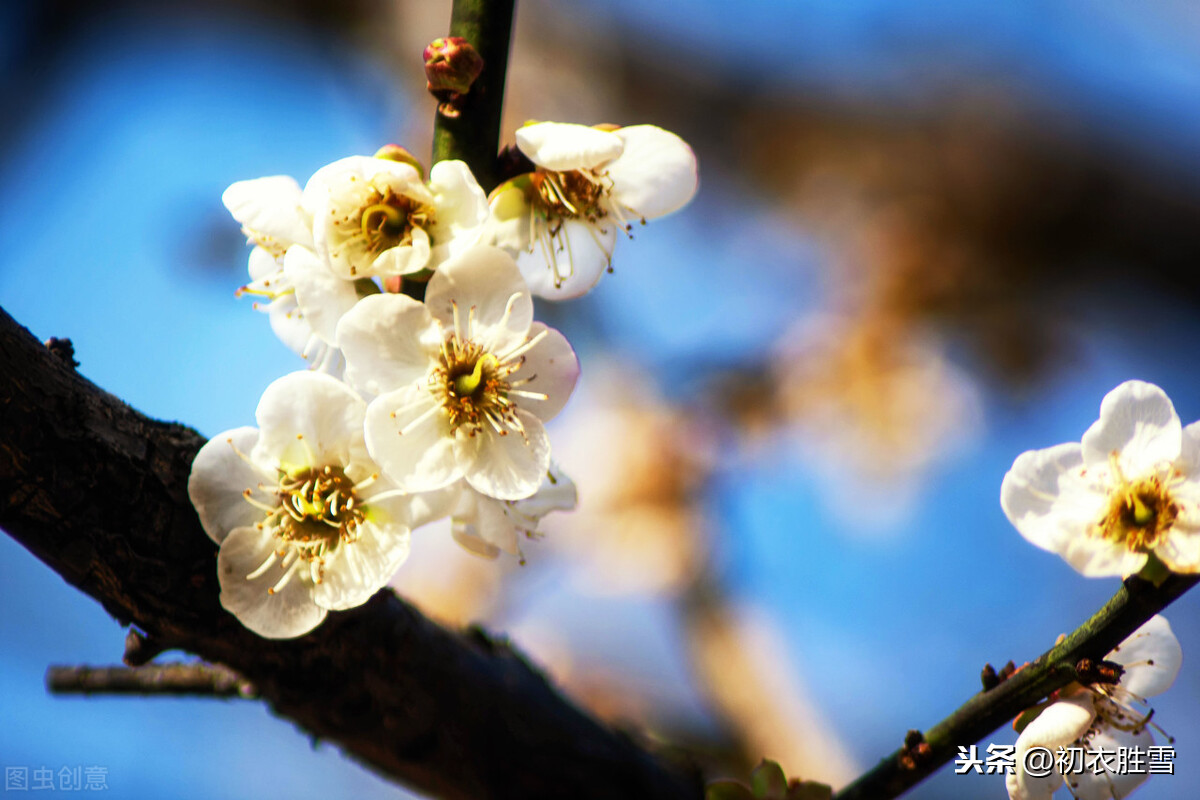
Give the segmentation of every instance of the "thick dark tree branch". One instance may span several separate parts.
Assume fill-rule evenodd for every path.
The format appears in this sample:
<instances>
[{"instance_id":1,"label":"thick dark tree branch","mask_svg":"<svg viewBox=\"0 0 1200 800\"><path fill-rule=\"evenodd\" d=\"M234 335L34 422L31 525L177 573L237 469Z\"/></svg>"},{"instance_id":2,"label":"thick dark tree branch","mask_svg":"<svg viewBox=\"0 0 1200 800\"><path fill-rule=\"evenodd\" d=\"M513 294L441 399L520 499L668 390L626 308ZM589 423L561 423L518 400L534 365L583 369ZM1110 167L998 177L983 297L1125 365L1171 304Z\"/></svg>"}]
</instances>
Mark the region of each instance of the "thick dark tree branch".
<instances>
[{"instance_id":1,"label":"thick dark tree branch","mask_svg":"<svg viewBox=\"0 0 1200 800\"><path fill-rule=\"evenodd\" d=\"M275 711L387 776L436 795L454 798L699 798L703 792L697 776L659 761L625 736L609 730L567 702L508 644L479 633L454 633L436 625L386 590L353 612L334 613L313 632L296 640L268 641L249 632L219 606L214 545L203 532L185 491L191 463L204 439L184 425L151 420L84 379L0 309L0 526L72 585L98 600L121 623L136 623L157 645L186 650L232 669L251 682Z\"/></svg>"}]
</instances>

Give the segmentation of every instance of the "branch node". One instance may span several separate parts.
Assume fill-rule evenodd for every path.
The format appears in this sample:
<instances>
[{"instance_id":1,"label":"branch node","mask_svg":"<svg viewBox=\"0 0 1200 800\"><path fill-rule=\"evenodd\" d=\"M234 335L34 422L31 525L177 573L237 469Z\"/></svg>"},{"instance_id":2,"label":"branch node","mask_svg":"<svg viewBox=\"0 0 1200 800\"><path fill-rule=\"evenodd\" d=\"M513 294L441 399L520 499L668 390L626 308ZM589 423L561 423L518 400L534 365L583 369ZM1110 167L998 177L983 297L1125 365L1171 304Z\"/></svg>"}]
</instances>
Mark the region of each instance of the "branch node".
<instances>
[{"instance_id":1,"label":"branch node","mask_svg":"<svg viewBox=\"0 0 1200 800\"><path fill-rule=\"evenodd\" d=\"M74 346L70 338L65 338L51 337L44 344L52 354L61 361L68 365L72 369L76 368L81 364L74 358L75 354Z\"/></svg>"}]
</instances>

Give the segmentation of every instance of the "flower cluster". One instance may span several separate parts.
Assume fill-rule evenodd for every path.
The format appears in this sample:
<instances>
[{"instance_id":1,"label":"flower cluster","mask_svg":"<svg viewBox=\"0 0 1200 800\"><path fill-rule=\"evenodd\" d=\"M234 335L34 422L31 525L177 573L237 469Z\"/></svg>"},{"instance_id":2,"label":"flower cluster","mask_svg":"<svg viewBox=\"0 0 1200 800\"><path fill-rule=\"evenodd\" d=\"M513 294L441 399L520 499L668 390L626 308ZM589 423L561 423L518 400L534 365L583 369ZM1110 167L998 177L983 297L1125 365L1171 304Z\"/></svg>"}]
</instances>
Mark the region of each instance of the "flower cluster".
<instances>
[{"instance_id":1,"label":"flower cluster","mask_svg":"<svg viewBox=\"0 0 1200 800\"><path fill-rule=\"evenodd\" d=\"M583 295L609 264L617 226L671 212L689 201L696 188L695 157L679 137L649 125L610 130L542 122L516 134L535 168L486 195L464 162L443 160L426 173L409 152L390 144L371 157L351 155L319 169L303 187L285 175L238 182L227 188L222 200L252 244L249 282L239 291L258 296L276 334L313 368L281 377L267 388L257 409L257 426L226 431L205 444L194 461L188 491L206 532L220 545L218 564L222 605L250 629L268 638L298 637L318 625L329 611L356 607L384 585L408 555L412 530L449 516L454 538L471 552L494 558L502 551L521 557L520 539L534 536L545 513L575 507L575 487L553 462L545 424L561 411L578 381L579 363L564 335L534 319L533 294L561 298Z\"/></svg>"},{"instance_id":2,"label":"flower cluster","mask_svg":"<svg viewBox=\"0 0 1200 800\"><path fill-rule=\"evenodd\" d=\"M1058 554L1082 575L1093 577L1139 575L1158 584L1171 573L1200 573L1200 421L1184 427L1169 398L1157 385L1131 380L1111 391L1101 402L1100 418L1083 434L1082 441L1020 454L1002 482L1001 504L1010 521L1028 542ZM1075 798L1124 798L1143 781L1145 773L1084 770L1033 777L1021 769L1024 754L1031 748L1081 747L1097 753L1152 745L1150 712L1142 712L1146 698L1166 690L1174 681L1182 660L1180 648L1165 619L1155 616L1105 658L1124 669L1113 683L1072 684L1018 718L1017 771L1007 777L1007 786L1011 800L1047 799L1066 781Z\"/></svg>"}]
</instances>

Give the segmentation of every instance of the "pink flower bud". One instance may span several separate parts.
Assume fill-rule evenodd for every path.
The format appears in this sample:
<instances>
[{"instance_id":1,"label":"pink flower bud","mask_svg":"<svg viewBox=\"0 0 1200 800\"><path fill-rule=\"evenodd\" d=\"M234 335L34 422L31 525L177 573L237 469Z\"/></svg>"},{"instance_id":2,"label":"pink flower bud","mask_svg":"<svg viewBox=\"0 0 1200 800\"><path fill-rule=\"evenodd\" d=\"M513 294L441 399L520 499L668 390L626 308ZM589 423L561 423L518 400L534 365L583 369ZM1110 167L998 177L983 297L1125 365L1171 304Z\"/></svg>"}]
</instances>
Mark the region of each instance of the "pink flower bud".
<instances>
[{"instance_id":1,"label":"pink flower bud","mask_svg":"<svg viewBox=\"0 0 1200 800\"><path fill-rule=\"evenodd\" d=\"M424 50L425 68L428 82L427 87L429 91L434 93L451 92L458 95L466 94L483 69L484 63L476 50L463 37L444 37L433 40Z\"/></svg>"}]
</instances>

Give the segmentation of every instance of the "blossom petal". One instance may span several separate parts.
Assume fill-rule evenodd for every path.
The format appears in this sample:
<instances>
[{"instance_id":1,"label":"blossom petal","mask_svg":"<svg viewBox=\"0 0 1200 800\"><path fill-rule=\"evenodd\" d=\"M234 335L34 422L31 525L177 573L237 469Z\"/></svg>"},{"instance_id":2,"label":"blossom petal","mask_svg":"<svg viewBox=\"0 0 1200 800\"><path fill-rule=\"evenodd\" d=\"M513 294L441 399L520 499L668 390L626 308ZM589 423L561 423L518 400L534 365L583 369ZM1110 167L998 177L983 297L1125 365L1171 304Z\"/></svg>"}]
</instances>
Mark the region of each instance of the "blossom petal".
<instances>
[{"instance_id":1,"label":"blossom petal","mask_svg":"<svg viewBox=\"0 0 1200 800\"><path fill-rule=\"evenodd\" d=\"M1085 536L1090 525L1097 519L1104 502L1104 496L1088 487L1079 475L1082 465L1081 446L1072 442L1041 450L1027 451L1019 455L1001 483L1001 505L1010 521L1026 539L1036 546L1054 552L1061 552L1071 538Z\"/></svg>"},{"instance_id":2,"label":"blossom petal","mask_svg":"<svg viewBox=\"0 0 1200 800\"><path fill-rule=\"evenodd\" d=\"M304 575L296 574L277 592L271 594L267 592L285 575L282 569L274 565L254 579L246 579L271 557L278 540L270 531L260 531L252 526L233 530L222 544L218 556L218 575L221 588L220 601L224 608L234 614L243 625L263 637L276 639L297 637L311 631L325 618L327 612L312 601L311 586Z\"/></svg>"},{"instance_id":3,"label":"blossom petal","mask_svg":"<svg viewBox=\"0 0 1200 800\"><path fill-rule=\"evenodd\" d=\"M534 339L545 334L538 342L524 354L522 366L510 377L512 382L529 381L510 391L510 398L521 408L531 413L544 422L548 421L559 413L573 391L580 373L579 362L573 349L564 336L556 330L538 322L534 322L529 331L529 339ZM523 396L523 392L545 395L546 399Z\"/></svg>"},{"instance_id":4,"label":"blossom petal","mask_svg":"<svg viewBox=\"0 0 1200 800\"><path fill-rule=\"evenodd\" d=\"M1169 689L1177 677L1182 661L1182 653L1180 645L1165 617L1156 614L1107 655L1106 660L1113 661L1125 667L1125 671L1120 680L1120 686L1143 699L1159 694Z\"/></svg>"},{"instance_id":5,"label":"blossom petal","mask_svg":"<svg viewBox=\"0 0 1200 800\"><path fill-rule=\"evenodd\" d=\"M433 194L436 211L436 223L433 229L433 254L431 260L434 264L439 264L451 256L461 253L478 243L484 224L488 219L489 211L487 197L464 161L448 160L436 163L431 170L429 187Z\"/></svg>"},{"instance_id":6,"label":"blossom petal","mask_svg":"<svg viewBox=\"0 0 1200 800\"><path fill-rule=\"evenodd\" d=\"M575 509L578 503L577 489L574 483L555 462L551 461L547 474L538 490L533 496L517 501L513 505L513 509L522 515L536 521L552 511L569 511Z\"/></svg>"},{"instance_id":7,"label":"blossom petal","mask_svg":"<svg viewBox=\"0 0 1200 800\"><path fill-rule=\"evenodd\" d=\"M363 298L343 316L337 327L336 337L347 361L346 379L349 383L370 394L377 395L418 382L429 372L434 354L440 344L439 332L425 305L407 296L398 294L377 294Z\"/></svg>"},{"instance_id":8,"label":"blossom petal","mask_svg":"<svg viewBox=\"0 0 1200 800\"><path fill-rule=\"evenodd\" d=\"M1053 749L1070 743L1086 733L1095 717L1095 709L1091 691L1085 690L1054 702L1049 705L1025 727L1018 738L1017 747L1019 751L1039 746Z\"/></svg>"},{"instance_id":9,"label":"blossom petal","mask_svg":"<svg viewBox=\"0 0 1200 800\"><path fill-rule=\"evenodd\" d=\"M1148 774L1145 770L1115 769L1111 771L1102 768L1098 774L1088 770L1068 776L1070 789L1076 800L1123 800L1147 779ZM1086 744L1087 750L1108 753L1107 759L1115 767L1118 759L1117 752L1123 749L1130 751L1137 747L1143 754L1155 743L1152 736L1145 728L1135 731L1124 731L1105 724L1098 724L1098 729Z\"/></svg>"},{"instance_id":10,"label":"blossom petal","mask_svg":"<svg viewBox=\"0 0 1200 800\"><path fill-rule=\"evenodd\" d=\"M408 557L410 546L409 528L398 524L377 525L369 521L360 526L360 536L356 541L340 543L336 557L325 571L321 582L313 586L312 593L313 600L317 605L330 610L344 610L360 606L385 585Z\"/></svg>"},{"instance_id":11,"label":"blossom petal","mask_svg":"<svg viewBox=\"0 0 1200 800\"><path fill-rule=\"evenodd\" d=\"M275 462L287 472L326 465L347 465L366 459L362 430L366 403L345 384L326 374L303 371L281 377L266 387L255 414L262 434L251 456L257 464Z\"/></svg>"},{"instance_id":12,"label":"blossom petal","mask_svg":"<svg viewBox=\"0 0 1200 800\"><path fill-rule=\"evenodd\" d=\"M188 484L188 493L206 533L219 545L234 528L254 525L263 518L265 512L248 503L243 493L248 488L261 502L269 502L274 498L256 487L265 480L273 480L275 475L266 473L247 460L259 437L258 429L250 427L241 427L220 434L207 442L197 454L193 462Z\"/></svg>"},{"instance_id":13,"label":"blossom petal","mask_svg":"<svg viewBox=\"0 0 1200 800\"><path fill-rule=\"evenodd\" d=\"M270 237L276 240L285 248L291 244L312 245L311 222L301 205L302 194L298 183L290 176L271 176L257 179L236 182L228 187L222 195L222 201L236 221L252 232Z\"/></svg>"},{"instance_id":14,"label":"blossom petal","mask_svg":"<svg viewBox=\"0 0 1200 800\"><path fill-rule=\"evenodd\" d=\"M540 421L528 412L518 409L516 413L525 430L525 439L513 431L504 436L489 428L480 428L474 436L459 435L455 440L455 452L468 483L482 494L501 500L516 500L528 497L536 492L549 467L550 447L548 437Z\"/></svg>"},{"instance_id":15,"label":"blossom petal","mask_svg":"<svg viewBox=\"0 0 1200 800\"><path fill-rule=\"evenodd\" d=\"M534 237L529 249L520 253L517 258L517 264L529 287L529 291L538 296L553 300L571 299L584 295L594 287L609 267L619 228L615 222L606 219L594 224L581 220L570 219L562 221L557 234L551 238L547 221L536 220Z\"/></svg>"},{"instance_id":16,"label":"blossom petal","mask_svg":"<svg viewBox=\"0 0 1200 800\"><path fill-rule=\"evenodd\" d=\"M615 134L624 141L624 150L620 156L605 169L613 187L610 202L628 210L621 215L652 219L672 213L690 202L698 187L698 170L696 158L690 146L675 134L653 125L636 125L618 129Z\"/></svg>"},{"instance_id":17,"label":"blossom petal","mask_svg":"<svg viewBox=\"0 0 1200 800\"><path fill-rule=\"evenodd\" d=\"M1174 462L1182 452L1182 427L1171 401L1158 386L1140 381L1127 381L1111 391L1102 402L1099 420L1088 429L1082 440L1084 462L1088 467L1109 461L1111 453L1119 454L1119 462L1128 479L1133 480L1151 473L1165 463Z\"/></svg>"},{"instance_id":18,"label":"blossom petal","mask_svg":"<svg viewBox=\"0 0 1200 800\"><path fill-rule=\"evenodd\" d=\"M558 172L571 170L595 168L621 155L624 145L620 137L613 133L573 123L543 122L525 126L517 130L515 136L519 149L536 164L546 169Z\"/></svg>"},{"instance_id":19,"label":"blossom petal","mask_svg":"<svg viewBox=\"0 0 1200 800\"><path fill-rule=\"evenodd\" d=\"M462 470L457 463L454 454L455 447L448 416L424 387L408 386L377 397L367 408L365 430L367 448L384 473L402 490L408 492L423 492L437 490L449 485L462 476Z\"/></svg>"},{"instance_id":20,"label":"blossom petal","mask_svg":"<svg viewBox=\"0 0 1200 800\"><path fill-rule=\"evenodd\" d=\"M333 274L312 250L299 246L293 246L287 250L284 261L284 273L294 289L297 304L304 319L316 334L328 344L336 343L336 329L339 319L357 303L358 296L353 282L344 280Z\"/></svg>"},{"instance_id":21,"label":"blossom petal","mask_svg":"<svg viewBox=\"0 0 1200 800\"><path fill-rule=\"evenodd\" d=\"M1021 771L1014 771L1006 774L1005 781L1010 800L1050 800L1055 791L1063 785L1063 777L1057 772L1052 772L1049 776L1035 778Z\"/></svg>"},{"instance_id":22,"label":"blossom petal","mask_svg":"<svg viewBox=\"0 0 1200 800\"><path fill-rule=\"evenodd\" d=\"M444 263L429 281L425 303L433 317L441 322L447 331L459 330L460 338L473 340L495 353L508 351L524 341L533 319L533 302L520 271L511 257L501 249L489 246L477 246Z\"/></svg>"},{"instance_id":23,"label":"blossom petal","mask_svg":"<svg viewBox=\"0 0 1200 800\"><path fill-rule=\"evenodd\" d=\"M514 555L518 553L517 542L517 533L513 524L504 513L504 502L483 496L473 488L465 487L462 491L459 502L452 516L452 535L456 542L469 552L489 559L497 557L502 550Z\"/></svg>"},{"instance_id":24,"label":"blossom petal","mask_svg":"<svg viewBox=\"0 0 1200 800\"><path fill-rule=\"evenodd\" d=\"M366 274L374 276L386 276L407 275L421 271L431 266L431 243L428 233L422 228L414 227L410 234L411 240L408 245L398 245L383 251L375 258Z\"/></svg>"}]
</instances>

